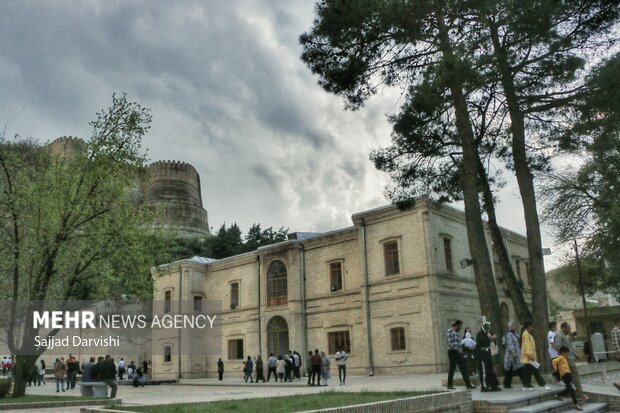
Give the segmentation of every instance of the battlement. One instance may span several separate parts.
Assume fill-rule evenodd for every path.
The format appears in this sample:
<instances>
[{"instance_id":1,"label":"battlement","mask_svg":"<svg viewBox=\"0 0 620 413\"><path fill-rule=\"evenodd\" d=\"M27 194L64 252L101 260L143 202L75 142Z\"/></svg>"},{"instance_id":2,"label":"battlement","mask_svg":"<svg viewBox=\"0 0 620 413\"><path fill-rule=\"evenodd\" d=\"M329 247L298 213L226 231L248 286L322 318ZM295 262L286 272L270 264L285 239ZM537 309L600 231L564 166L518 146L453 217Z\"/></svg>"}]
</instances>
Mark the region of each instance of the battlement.
<instances>
[{"instance_id":1,"label":"battlement","mask_svg":"<svg viewBox=\"0 0 620 413\"><path fill-rule=\"evenodd\" d=\"M194 166L186 162L181 161L167 160L160 161L156 161L146 166L148 170L152 175L167 175L185 173L194 176L198 176L198 173L194 167Z\"/></svg>"},{"instance_id":2,"label":"battlement","mask_svg":"<svg viewBox=\"0 0 620 413\"><path fill-rule=\"evenodd\" d=\"M82 139L77 137L67 136L62 136L49 143L50 153L57 156L64 155L74 155L77 151L82 150L86 147L86 142Z\"/></svg>"}]
</instances>

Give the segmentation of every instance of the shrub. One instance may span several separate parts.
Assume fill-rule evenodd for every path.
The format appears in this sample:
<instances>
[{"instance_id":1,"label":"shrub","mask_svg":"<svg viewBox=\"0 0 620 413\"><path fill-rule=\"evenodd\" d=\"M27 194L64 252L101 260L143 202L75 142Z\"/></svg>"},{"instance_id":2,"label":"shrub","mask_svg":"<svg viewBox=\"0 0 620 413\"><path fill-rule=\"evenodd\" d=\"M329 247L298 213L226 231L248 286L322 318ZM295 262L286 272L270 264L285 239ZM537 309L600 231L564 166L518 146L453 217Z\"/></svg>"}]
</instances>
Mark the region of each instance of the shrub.
<instances>
[{"instance_id":1,"label":"shrub","mask_svg":"<svg viewBox=\"0 0 620 413\"><path fill-rule=\"evenodd\" d=\"M11 384L10 380L6 379L0 379L0 399L5 397L6 394L9 393L11 386Z\"/></svg>"}]
</instances>

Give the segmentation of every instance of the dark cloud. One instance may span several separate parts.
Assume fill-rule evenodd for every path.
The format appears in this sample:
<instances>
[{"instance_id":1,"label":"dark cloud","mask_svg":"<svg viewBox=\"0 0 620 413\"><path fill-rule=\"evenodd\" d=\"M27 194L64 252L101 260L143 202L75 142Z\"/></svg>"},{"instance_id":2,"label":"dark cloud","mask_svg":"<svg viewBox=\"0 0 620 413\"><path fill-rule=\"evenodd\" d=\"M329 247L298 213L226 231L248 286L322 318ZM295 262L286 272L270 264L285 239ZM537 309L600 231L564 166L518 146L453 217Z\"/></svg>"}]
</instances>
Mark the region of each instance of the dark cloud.
<instances>
[{"instance_id":1,"label":"dark cloud","mask_svg":"<svg viewBox=\"0 0 620 413\"><path fill-rule=\"evenodd\" d=\"M299 34L309 29L314 18L312 1L157 1L47 1L0 1L0 86L4 94L0 106L0 122L7 123L9 132L46 140L62 135L89 136L88 122L99 109L108 105L113 92L127 92L129 97L152 109L154 122L145 143L151 159L178 159L192 163L201 174L204 203L209 212L212 225L236 221L246 230L252 222L294 230L321 231L350 225L350 214L387 203L381 194L388 178L374 169L368 158L370 151L389 142L389 127L384 114L397 109L398 91L385 91L356 113L344 112L342 99L324 93L300 59ZM502 224L522 232L522 224L513 219L518 206L511 202Z\"/></svg>"}]
</instances>

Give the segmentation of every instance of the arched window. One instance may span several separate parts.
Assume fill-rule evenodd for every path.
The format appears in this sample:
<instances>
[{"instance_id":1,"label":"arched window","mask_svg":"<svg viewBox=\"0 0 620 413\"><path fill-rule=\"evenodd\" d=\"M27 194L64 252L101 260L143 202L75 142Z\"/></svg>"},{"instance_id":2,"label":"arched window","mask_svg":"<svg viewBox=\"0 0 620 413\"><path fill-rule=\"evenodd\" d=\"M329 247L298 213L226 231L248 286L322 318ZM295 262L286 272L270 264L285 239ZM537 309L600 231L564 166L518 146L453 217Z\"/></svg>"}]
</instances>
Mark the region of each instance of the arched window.
<instances>
[{"instance_id":1,"label":"arched window","mask_svg":"<svg viewBox=\"0 0 620 413\"><path fill-rule=\"evenodd\" d=\"M267 327L268 339L268 351L271 352L275 355L285 355L289 349L289 336L288 325L285 319L280 316L274 316L268 323Z\"/></svg>"},{"instance_id":2,"label":"arched window","mask_svg":"<svg viewBox=\"0 0 620 413\"><path fill-rule=\"evenodd\" d=\"M267 273L267 306L287 304L287 270L285 264L281 261L278 260L273 262L269 267Z\"/></svg>"}]
</instances>

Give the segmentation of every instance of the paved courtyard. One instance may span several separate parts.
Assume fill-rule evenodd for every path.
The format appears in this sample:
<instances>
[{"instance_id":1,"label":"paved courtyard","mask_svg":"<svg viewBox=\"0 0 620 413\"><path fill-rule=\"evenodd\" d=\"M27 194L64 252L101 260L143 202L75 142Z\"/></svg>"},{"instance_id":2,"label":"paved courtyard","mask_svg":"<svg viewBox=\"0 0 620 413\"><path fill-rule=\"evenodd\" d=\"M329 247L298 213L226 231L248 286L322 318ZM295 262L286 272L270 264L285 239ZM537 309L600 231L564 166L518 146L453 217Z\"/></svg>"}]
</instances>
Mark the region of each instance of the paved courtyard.
<instances>
[{"instance_id":1,"label":"paved courtyard","mask_svg":"<svg viewBox=\"0 0 620 413\"><path fill-rule=\"evenodd\" d=\"M157 385L140 388L125 385L119 386L117 397L123 400L123 404L134 404L138 405L153 404L185 403L233 399L285 396L295 394L309 394L328 390L339 391L390 391L403 390L414 391L446 390L441 385L441 381L446 378L446 374L426 374L421 375L377 376L373 377L361 376L352 376L348 378L346 386L339 386L337 379L327 387L308 387L303 380L292 384L286 383L246 384L239 378L226 378L223 382L219 382L215 379L200 379L182 380L179 384L171 385ZM46 386L38 387L28 387L27 394L34 394L57 395L54 384L50 381ZM80 407L70 408L65 407L54 409L46 409L45 412L58 413L79 413ZM60 395L79 395L79 388L74 389ZM601 389L601 386L586 385L587 390ZM474 400L482 395L479 390L474 390L473 394ZM11 412L22 412L26 410L11 410ZM613 393L616 389L610 388L609 391Z\"/></svg>"}]
</instances>

